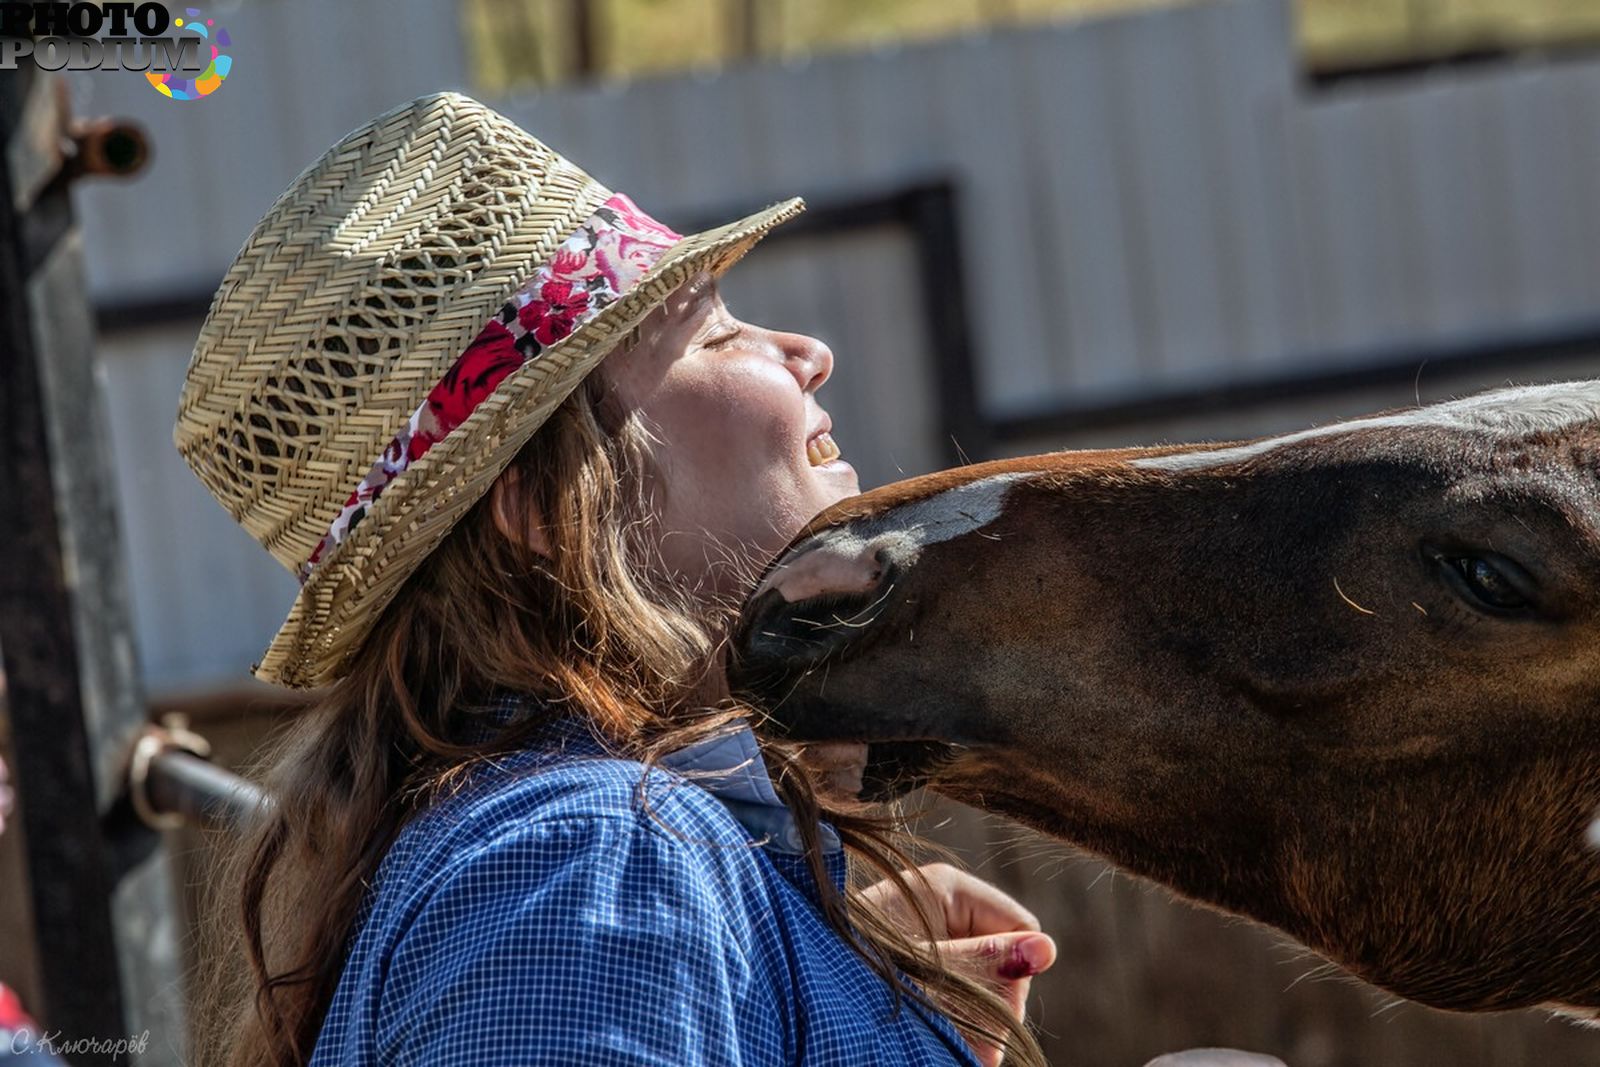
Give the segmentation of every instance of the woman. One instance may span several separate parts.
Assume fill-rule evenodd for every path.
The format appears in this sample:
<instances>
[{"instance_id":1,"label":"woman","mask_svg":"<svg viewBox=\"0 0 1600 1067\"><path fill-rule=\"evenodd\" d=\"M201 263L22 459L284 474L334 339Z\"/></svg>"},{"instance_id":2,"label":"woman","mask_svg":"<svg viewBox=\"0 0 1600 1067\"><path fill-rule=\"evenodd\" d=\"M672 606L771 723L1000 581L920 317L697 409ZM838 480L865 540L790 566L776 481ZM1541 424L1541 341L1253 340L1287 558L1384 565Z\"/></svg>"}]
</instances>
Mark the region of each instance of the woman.
<instances>
[{"instance_id":1,"label":"woman","mask_svg":"<svg viewBox=\"0 0 1600 1067\"><path fill-rule=\"evenodd\" d=\"M279 803L242 856L236 922L247 973L214 985L212 1060L237 1064L499 1062L715 1064L1044 1062L1021 1017L1029 977L1052 964L1055 946L1013 899L944 865L913 870L899 833L781 744L758 741L723 683L719 639L759 569L815 512L859 490L815 396L833 362L820 341L739 322L722 304L713 280L769 229L800 211L797 200L685 239L468 97L444 94L419 99L356 130L299 177L252 233L217 294L188 372L175 440L208 489L302 581L301 595L255 674L283 685L326 687L285 741L271 778Z\"/></svg>"}]
</instances>

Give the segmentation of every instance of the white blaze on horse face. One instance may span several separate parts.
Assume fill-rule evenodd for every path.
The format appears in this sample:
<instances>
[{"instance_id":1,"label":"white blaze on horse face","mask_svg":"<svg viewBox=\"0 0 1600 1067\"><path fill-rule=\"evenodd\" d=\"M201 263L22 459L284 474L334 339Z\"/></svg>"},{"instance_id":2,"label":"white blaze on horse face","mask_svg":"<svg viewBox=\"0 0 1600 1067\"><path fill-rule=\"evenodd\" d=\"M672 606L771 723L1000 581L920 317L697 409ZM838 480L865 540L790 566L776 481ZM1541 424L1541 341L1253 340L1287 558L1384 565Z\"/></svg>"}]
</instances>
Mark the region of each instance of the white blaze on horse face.
<instances>
[{"instance_id":1,"label":"white blaze on horse face","mask_svg":"<svg viewBox=\"0 0 1600 1067\"><path fill-rule=\"evenodd\" d=\"M755 596L776 588L786 601L793 603L829 593L865 593L876 587L886 563L903 568L915 563L926 546L971 533L993 522L1002 513L1005 493L1012 484L1040 473L1032 471L990 475L822 532L792 548L763 580Z\"/></svg>"},{"instance_id":2,"label":"white blaze on horse face","mask_svg":"<svg viewBox=\"0 0 1600 1067\"><path fill-rule=\"evenodd\" d=\"M1396 414L1361 418L1236 446L1131 460L1131 465L1148 469L1172 471L1200 470L1245 461L1290 444L1344 433L1383 428L1439 428L1511 438L1542 432L1557 432L1586 423L1600 421L1600 381L1579 381L1498 390Z\"/></svg>"}]
</instances>

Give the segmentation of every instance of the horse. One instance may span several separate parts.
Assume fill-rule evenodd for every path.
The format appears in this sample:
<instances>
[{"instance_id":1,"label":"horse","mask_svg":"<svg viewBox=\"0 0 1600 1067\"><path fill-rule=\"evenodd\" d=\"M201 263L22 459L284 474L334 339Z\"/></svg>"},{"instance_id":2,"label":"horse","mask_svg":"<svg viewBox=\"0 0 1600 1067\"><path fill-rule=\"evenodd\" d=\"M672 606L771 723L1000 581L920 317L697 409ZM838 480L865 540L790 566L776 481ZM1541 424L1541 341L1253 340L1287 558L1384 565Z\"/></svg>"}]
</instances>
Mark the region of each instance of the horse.
<instances>
[{"instance_id":1,"label":"horse","mask_svg":"<svg viewBox=\"0 0 1600 1067\"><path fill-rule=\"evenodd\" d=\"M764 573L730 637L731 686L793 739L864 745L866 795L888 796L918 784L1069 842L1200 903L1272 926L1373 985L1438 1009L1479 1012L1539 1005L1592 1023L1600 1014L1600 858L1585 833L1600 804L1600 380L1507 389L1253 441L1055 453L969 465L893 483L837 504L814 519Z\"/></svg>"}]
</instances>

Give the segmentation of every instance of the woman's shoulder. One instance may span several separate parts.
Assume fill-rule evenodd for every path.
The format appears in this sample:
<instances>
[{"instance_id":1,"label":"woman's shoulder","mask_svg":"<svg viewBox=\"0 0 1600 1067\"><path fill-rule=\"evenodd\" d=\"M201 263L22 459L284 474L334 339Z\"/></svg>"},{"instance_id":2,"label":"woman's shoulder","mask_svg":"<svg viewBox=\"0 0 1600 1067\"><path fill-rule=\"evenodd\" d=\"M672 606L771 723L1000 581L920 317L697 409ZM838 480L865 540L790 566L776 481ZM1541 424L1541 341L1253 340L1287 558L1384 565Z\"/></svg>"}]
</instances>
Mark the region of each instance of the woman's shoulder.
<instances>
[{"instance_id":1,"label":"woman's shoulder","mask_svg":"<svg viewBox=\"0 0 1600 1067\"><path fill-rule=\"evenodd\" d=\"M661 863L699 859L698 850L683 845L718 845L717 851L751 852L753 844L746 829L719 799L683 775L666 768L604 754L526 750L478 760L403 829L381 867L378 881L433 882L465 864L495 863L497 854L534 846L553 856L557 842L579 833L593 840L658 855ZM722 862L747 863L752 860L733 858Z\"/></svg>"}]
</instances>

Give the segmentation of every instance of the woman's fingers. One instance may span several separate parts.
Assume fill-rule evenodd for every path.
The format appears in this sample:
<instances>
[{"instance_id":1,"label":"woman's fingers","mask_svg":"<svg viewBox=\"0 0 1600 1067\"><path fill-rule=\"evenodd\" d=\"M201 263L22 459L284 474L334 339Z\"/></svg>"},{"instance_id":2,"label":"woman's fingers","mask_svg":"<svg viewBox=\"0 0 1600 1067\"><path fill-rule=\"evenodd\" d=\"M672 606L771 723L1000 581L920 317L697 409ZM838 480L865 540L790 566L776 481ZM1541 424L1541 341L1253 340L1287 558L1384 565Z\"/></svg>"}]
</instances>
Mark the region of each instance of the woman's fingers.
<instances>
[{"instance_id":1,"label":"woman's fingers","mask_svg":"<svg viewBox=\"0 0 1600 1067\"><path fill-rule=\"evenodd\" d=\"M1038 931L1041 927L1038 918L1006 893L974 876L945 863L933 863L918 869L926 881L925 887L912 871L905 874L906 880L935 923L934 936L940 938L962 938L1018 931ZM884 915L909 933L919 935L923 932L903 899L887 879L861 891L861 897L880 908Z\"/></svg>"},{"instance_id":2,"label":"woman's fingers","mask_svg":"<svg viewBox=\"0 0 1600 1067\"><path fill-rule=\"evenodd\" d=\"M1055 941L1039 931L1038 919L1008 894L949 864L935 863L905 874L908 886L931 921L938 951L949 968L989 985L1001 996L1017 1020L1023 1021L1032 977L1048 969L1056 960ZM920 938L925 932L912 907L887 879L861 890L857 898L913 937ZM1000 1067L1003 1051L968 1034L977 1060L986 1067Z\"/></svg>"},{"instance_id":3,"label":"woman's fingers","mask_svg":"<svg viewBox=\"0 0 1600 1067\"><path fill-rule=\"evenodd\" d=\"M1020 1021L1025 1018L1025 1008L1032 977L1053 965L1056 957L1055 943L1048 935L1029 931L939 941L939 951L953 967L991 986L1004 999L1013 1015ZM998 1067L1002 1060L1002 1049L973 1040L973 1052L983 1067Z\"/></svg>"},{"instance_id":4,"label":"woman's fingers","mask_svg":"<svg viewBox=\"0 0 1600 1067\"><path fill-rule=\"evenodd\" d=\"M935 864L929 872L930 882L939 888L943 899L946 922L946 937L961 938L1016 931L1040 931L1038 918L1005 892L965 871L943 864Z\"/></svg>"},{"instance_id":5,"label":"woman's fingers","mask_svg":"<svg viewBox=\"0 0 1600 1067\"><path fill-rule=\"evenodd\" d=\"M966 973L1001 988L1013 983L1023 982L1051 967L1056 960L1056 945L1048 935L1032 931L1022 931L946 940L938 942L941 955Z\"/></svg>"}]
</instances>

